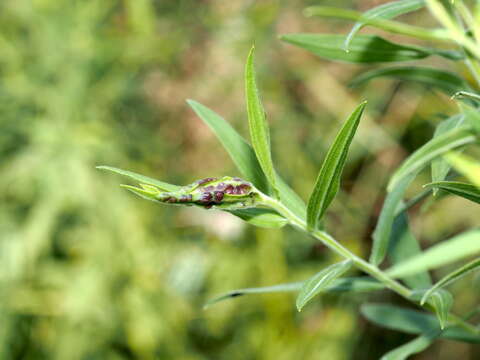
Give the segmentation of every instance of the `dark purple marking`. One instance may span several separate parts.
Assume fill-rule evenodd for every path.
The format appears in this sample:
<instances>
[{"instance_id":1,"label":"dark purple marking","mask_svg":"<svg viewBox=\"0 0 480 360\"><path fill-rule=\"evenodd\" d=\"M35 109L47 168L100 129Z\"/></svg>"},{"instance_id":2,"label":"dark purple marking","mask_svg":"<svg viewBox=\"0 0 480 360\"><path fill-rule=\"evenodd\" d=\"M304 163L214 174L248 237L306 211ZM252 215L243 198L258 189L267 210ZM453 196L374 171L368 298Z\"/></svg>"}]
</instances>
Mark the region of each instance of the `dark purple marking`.
<instances>
[{"instance_id":1,"label":"dark purple marking","mask_svg":"<svg viewBox=\"0 0 480 360\"><path fill-rule=\"evenodd\" d=\"M219 191L224 191L227 186L225 183L222 182L220 183L216 186L216 190Z\"/></svg>"},{"instance_id":2,"label":"dark purple marking","mask_svg":"<svg viewBox=\"0 0 480 360\"><path fill-rule=\"evenodd\" d=\"M203 190L207 192L210 192L215 190L215 187L213 186L208 186L203 189Z\"/></svg>"},{"instance_id":3,"label":"dark purple marking","mask_svg":"<svg viewBox=\"0 0 480 360\"><path fill-rule=\"evenodd\" d=\"M224 193L221 191L215 191L214 194L214 199L216 202L220 202L222 201L224 197Z\"/></svg>"},{"instance_id":4,"label":"dark purple marking","mask_svg":"<svg viewBox=\"0 0 480 360\"><path fill-rule=\"evenodd\" d=\"M248 184L244 183L242 184L238 186L237 185L237 189L241 192L238 193L243 194L244 194L248 193L251 189L251 186Z\"/></svg>"},{"instance_id":5,"label":"dark purple marking","mask_svg":"<svg viewBox=\"0 0 480 360\"><path fill-rule=\"evenodd\" d=\"M234 194L234 187L232 185L228 185L224 190L225 193L228 194Z\"/></svg>"},{"instance_id":6,"label":"dark purple marking","mask_svg":"<svg viewBox=\"0 0 480 360\"><path fill-rule=\"evenodd\" d=\"M204 204L208 203L212 201L212 195L213 194L207 192L203 193L201 198L200 201L200 202Z\"/></svg>"},{"instance_id":7,"label":"dark purple marking","mask_svg":"<svg viewBox=\"0 0 480 360\"><path fill-rule=\"evenodd\" d=\"M190 194L188 195L182 195L179 200L181 202L188 202L192 200L192 195Z\"/></svg>"},{"instance_id":8,"label":"dark purple marking","mask_svg":"<svg viewBox=\"0 0 480 360\"><path fill-rule=\"evenodd\" d=\"M202 185L213 181L217 180L217 178L211 177L209 178L205 178L197 181L198 185Z\"/></svg>"},{"instance_id":9,"label":"dark purple marking","mask_svg":"<svg viewBox=\"0 0 480 360\"><path fill-rule=\"evenodd\" d=\"M166 199L166 202L171 203L176 203L178 200L177 199L173 197L168 197L170 198Z\"/></svg>"}]
</instances>

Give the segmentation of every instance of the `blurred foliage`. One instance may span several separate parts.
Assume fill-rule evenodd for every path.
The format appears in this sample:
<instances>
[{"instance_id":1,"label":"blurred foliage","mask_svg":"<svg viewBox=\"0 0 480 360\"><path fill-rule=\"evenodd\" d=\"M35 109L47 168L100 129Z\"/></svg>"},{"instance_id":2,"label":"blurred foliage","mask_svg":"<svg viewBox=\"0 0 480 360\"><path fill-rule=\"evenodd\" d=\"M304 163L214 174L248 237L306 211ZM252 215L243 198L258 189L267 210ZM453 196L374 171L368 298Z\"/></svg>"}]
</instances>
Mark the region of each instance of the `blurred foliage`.
<instances>
[{"instance_id":1,"label":"blurred foliage","mask_svg":"<svg viewBox=\"0 0 480 360\"><path fill-rule=\"evenodd\" d=\"M251 42L256 42L259 83L271 127L276 167L301 195L307 197L322 158L340 123L361 99L369 99L369 115L361 128L346 170L341 194L328 215L327 228L358 254L366 254L370 246L370 233L382 200L387 176L405 155L431 136L438 113L456 111L443 95L384 79L354 91L345 86L358 67L327 63L276 40L280 33L321 31L346 32L348 23L303 19L302 10L310 1L265 0L261 1L182 0L3 0L0 4L0 173L0 359L372 359L407 340L407 336L369 326L357 313L361 298L328 296L297 314L292 294L268 295L235 300L202 312L202 304L215 295L233 288L268 285L304 279L336 259L320 245L291 229L277 230L254 229L225 214L163 207L139 200L115 186L119 179L96 171L94 165L109 164L180 184L205 176L236 175L234 167L216 140L183 101L187 98L196 99L221 113L245 135L247 126L243 94L243 65ZM426 244L478 223L478 214L466 200L447 197L432 205L426 214L415 208L414 230ZM479 354L470 345L441 341L417 359L478 358ZM462 291L455 306L469 308L478 298L475 292ZM380 1L344 1L333 3L365 10ZM423 20L421 12L410 17L413 22ZM464 290L471 278L456 284Z\"/></svg>"}]
</instances>

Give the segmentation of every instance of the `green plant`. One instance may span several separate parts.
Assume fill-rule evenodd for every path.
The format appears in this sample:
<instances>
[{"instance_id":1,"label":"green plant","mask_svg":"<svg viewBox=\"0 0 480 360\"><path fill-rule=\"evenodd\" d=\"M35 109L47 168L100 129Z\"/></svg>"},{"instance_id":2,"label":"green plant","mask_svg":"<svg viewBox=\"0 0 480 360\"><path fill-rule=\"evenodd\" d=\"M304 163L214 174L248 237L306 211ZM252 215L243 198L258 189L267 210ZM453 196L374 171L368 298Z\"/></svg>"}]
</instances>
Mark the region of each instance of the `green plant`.
<instances>
[{"instance_id":1,"label":"green plant","mask_svg":"<svg viewBox=\"0 0 480 360\"><path fill-rule=\"evenodd\" d=\"M186 186L173 185L127 171L105 166L98 167L130 177L139 182L140 186L123 186L143 198L158 202L220 209L231 213L256 226L276 228L289 224L319 240L344 260L323 269L307 281L262 288L236 290L212 300L208 305L243 294L282 291L299 291L297 307L300 311L311 299L322 292L339 291L364 292L389 289L426 311L422 312L384 304L366 304L361 307L363 315L380 326L418 335L415 339L385 355L382 359L404 359L427 348L438 336L467 342L480 343L480 328L468 321L472 313L457 315L450 312L455 298L444 287L480 267L478 258L458 268L434 284L428 272L458 260L463 260L480 252L480 229L470 229L423 251L409 228L408 209L432 194L434 200L449 192L480 204L480 166L472 157L458 153L468 146L474 150L480 135L479 96L476 92L480 84L480 3L472 10L461 1L444 2L437 0L404 0L384 4L363 14L348 10L326 7L306 8L305 15L341 18L357 21L348 36L325 34L293 34L281 36L282 40L303 48L329 60L356 63L377 63L410 61L436 56L465 65L476 83L472 84L457 74L442 69L419 66L396 66L368 71L352 81L352 85L357 86L380 77L390 77L419 82L447 93L459 102L460 112L451 116L439 124L432 139L412 153L392 175L387 188L387 194L373 236L372 252L368 261L354 254L325 230L322 220L339 189L342 172L350 146L367 103L361 103L344 123L325 157L307 206L277 173L272 162L268 125L255 80L253 47L247 59L245 71L246 102L251 141L251 146L222 118L210 109L192 100L187 103L219 138L245 180L232 177L202 179ZM390 32L445 45L447 49L395 43L375 35L357 35L358 30L368 25ZM427 29L390 20L394 17L426 7L442 25L442 29ZM406 190L418 174L430 165L432 182L425 185L425 190L405 202ZM369 276L363 277L342 277L353 267ZM447 176L455 177L464 175L470 182L451 181ZM380 267L388 256L392 266L386 270Z\"/></svg>"}]
</instances>

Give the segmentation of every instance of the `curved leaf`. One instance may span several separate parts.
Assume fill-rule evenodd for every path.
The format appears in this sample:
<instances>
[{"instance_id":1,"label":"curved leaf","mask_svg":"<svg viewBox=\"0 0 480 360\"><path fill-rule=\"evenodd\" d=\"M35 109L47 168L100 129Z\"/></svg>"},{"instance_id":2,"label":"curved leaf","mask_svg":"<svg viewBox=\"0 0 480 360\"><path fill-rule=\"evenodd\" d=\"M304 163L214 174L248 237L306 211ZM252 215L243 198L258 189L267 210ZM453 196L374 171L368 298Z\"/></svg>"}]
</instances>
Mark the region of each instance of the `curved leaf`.
<instances>
[{"instance_id":1,"label":"curved leaf","mask_svg":"<svg viewBox=\"0 0 480 360\"><path fill-rule=\"evenodd\" d=\"M391 191L404 178L419 171L431 161L441 154L458 147L474 142L476 139L472 132L471 128L464 126L448 131L443 134L433 138L428 142L411 154L396 171L391 178L388 187L388 191Z\"/></svg>"},{"instance_id":2,"label":"curved leaf","mask_svg":"<svg viewBox=\"0 0 480 360\"><path fill-rule=\"evenodd\" d=\"M396 210L400 204L407 188L416 175L416 173L413 173L401 179L391 191L389 191L385 200L375 229L373 233L373 244L371 256L369 261L375 265L379 265L385 258L389 244L392 228L396 214Z\"/></svg>"},{"instance_id":3,"label":"curved leaf","mask_svg":"<svg viewBox=\"0 0 480 360\"><path fill-rule=\"evenodd\" d=\"M422 8L425 4L424 0L404 0L400 1L394 1L380 5L370 9L363 13L363 17L367 19L381 18L382 19L391 19L396 17ZM345 40L344 48L348 51L350 43L355 36L366 24L364 21L359 21L355 23Z\"/></svg>"},{"instance_id":4,"label":"curved leaf","mask_svg":"<svg viewBox=\"0 0 480 360\"><path fill-rule=\"evenodd\" d=\"M366 104L366 101L357 107L347 120L338 133L326 156L321 168L307 206L307 225L310 230L316 229L318 221L323 215L338 191L342 172L344 167L349 148Z\"/></svg>"},{"instance_id":5,"label":"curved leaf","mask_svg":"<svg viewBox=\"0 0 480 360\"><path fill-rule=\"evenodd\" d=\"M388 77L408 81L418 82L428 86L435 87L443 91L450 96L456 92L469 88L468 84L460 77L454 73L447 71L429 67L409 66L404 66L402 67L395 67L376 69L363 73L354 79L349 85L353 87L361 85L373 79L381 77Z\"/></svg>"},{"instance_id":6,"label":"curved leaf","mask_svg":"<svg viewBox=\"0 0 480 360\"><path fill-rule=\"evenodd\" d=\"M421 305L423 305L432 294L436 291L458 280L472 272L480 268L480 258L474 260L452 272L441 279L424 294L421 300Z\"/></svg>"},{"instance_id":7,"label":"curved leaf","mask_svg":"<svg viewBox=\"0 0 480 360\"><path fill-rule=\"evenodd\" d=\"M320 293L325 291L333 282L336 279L342 275L351 268L352 264L351 260L347 260L342 262L334 264L324 269L315 275L311 278L304 282L296 301L296 304L298 311L301 311L304 306L314 297Z\"/></svg>"},{"instance_id":8,"label":"curved leaf","mask_svg":"<svg viewBox=\"0 0 480 360\"><path fill-rule=\"evenodd\" d=\"M376 280L369 277L347 277L343 278L337 279L325 289L325 292L330 292L334 293L339 292L370 292L385 289L384 285ZM290 283L271 286L233 290L212 299L206 303L205 308L219 302L241 296L250 294L284 292L292 292L299 291L305 282L293 282L295 283Z\"/></svg>"},{"instance_id":9,"label":"curved leaf","mask_svg":"<svg viewBox=\"0 0 480 360\"><path fill-rule=\"evenodd\" d=\"M374 63L389 62L408 61L422 59L434 54L441 55L434 50L410 45L404 45L391 42L375 35L358 35L352 40L347 53L343 47L345 36L337 34L300 34L293 34L283 35L279 38L284 41L305 49L320 57L330 60L352 63Z\"/></svg>"},{"instance_id":10,"label":"curved leaf","mask_svg":"<svg viewBox=\"0 0 480 360\"><path fill-rule=\"evenodd\" d=\"M444 329L447 323L450 310L453 304L453 298L451 294L447 291L441 289L431 293L429 301L433 306L442 330Z\"/></svg>"},{"instance_id":11,"label":"curved leaf","mask_svg":"<svg viewBox=\"0 0 480 360\"><path fill-rule=\"evenodd\" d=\"M448 240L442 242L429 248L420 254L390 268L387 272L389 276L397 278L414 275L427 270L434 269L476 254L480 252L480 229L475 229L460 234Z\"/></svg>"},{"instance_id":12,"label":"curved leaf","mask_svg":"<svg viewBox=\"0 0 480 360\"><path fill-rule=\"evenodd\" d=\"M473 158L469 156L456 153L452 152L445 155L444 157L457 171L463 175L472 182L476 186L480 187L480 162Z\"/></svg>"},{"instance_id":13,"label":"curved leaf","mask_svg":"<svg viewBox=\"0 0 480 360\"><path fill-rule=\"evenodd\" d=\"M467 183L450 181L438 181L440 182L435 182L424 185L424 187L429 188L440 189L467 199L473 202L480 204L480 189L476 186Z\"/></svg>"},{"instance_id":14,"label":"curved leaf","mask_svg":"<svg viewBox=\"0 0 480 360\"><path fill-rule=\"evenodd\" d=\"M361 307L361 313L370 321L380 326L397 331L413 334L429 334L440 330L438 322L435 316L422 312L391 305L383 304L366 304ZM450 326L438 336L445 338L474 343L480 343L480 334L473 334L463 328L456 326Z\"/></svg>"},{"instance_id":15,"label":"curved leaf","mask_svg":"<svg viewBox=\"0 0 480 360\"><path fill-rule=\"evenodd\" d=\"M254 47L252 47L247 59L245 70L245 85L247 110L250 133L253 147L260 165L265 175L273 189L274 193L278 199L278 190L276 184L276 176L271 156L269 131L264 109L260 100L255 78L254 59Z\"/></svg>"},{"instance_id":16,"label":"curved leaf","mask_svg":"<svg viewBox=\"0 0 480 360\"><path fill-rule=\"evenodd\" d=\"M284 226L288 223L287 219L273 211L268 209L254 208L248 209L243 209L228 211L232 214L251 224L259 227L270 228L280 228Z\"/></svg>"},{"instance_id":17,"label":"curved leaf","mask_svg":"<svg viewBox=\"0 0 480 360\"><path fill-rule=\"evenodd\" d=\"M423 334L412 340L383 355L380 360L403 360L408 359L409 356L416 354L424 350L430 346L436 338L440 335L441 331L437 330L434 330L427 334Z\"/></svg>"}]
</instances>

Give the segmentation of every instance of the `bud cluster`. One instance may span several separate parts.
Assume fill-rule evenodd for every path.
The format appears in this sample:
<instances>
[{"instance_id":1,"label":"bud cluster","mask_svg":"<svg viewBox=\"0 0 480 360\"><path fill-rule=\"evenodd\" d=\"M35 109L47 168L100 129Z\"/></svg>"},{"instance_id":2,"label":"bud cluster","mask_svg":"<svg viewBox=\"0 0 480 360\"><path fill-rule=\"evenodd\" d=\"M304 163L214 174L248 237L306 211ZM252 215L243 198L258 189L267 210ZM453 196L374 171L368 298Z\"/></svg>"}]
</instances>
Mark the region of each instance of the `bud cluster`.
<instances>
[{"instance_id":1,"label":"bud cluster","mask_svg":"<svg viewBox=\"0 0 480 360\"><path fill-rule=\"evenodd\" d=\"M258 190L250 183L240 178L227 176L220 178L207 178L196 181L189 185L181 187L176 191L172 192L162 192L153 186L141 184L142 189L127 186L130 190L144 197L165 203L180 205L194 205L203 207L208 209L214 206L223 209L234 209L254 207L259 194Z\"/></svg>"}]
</instances>

